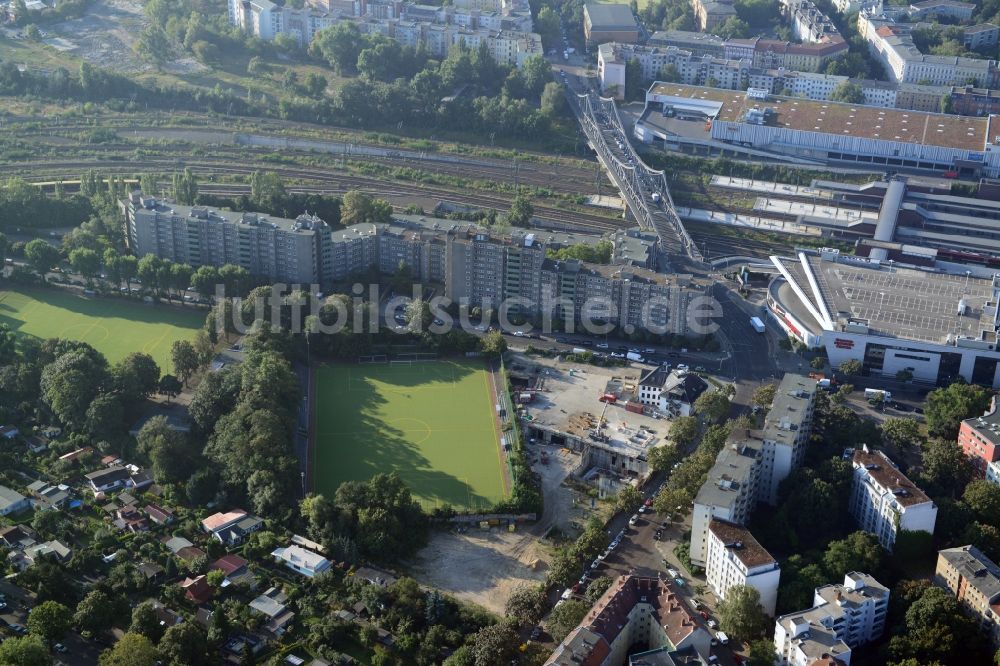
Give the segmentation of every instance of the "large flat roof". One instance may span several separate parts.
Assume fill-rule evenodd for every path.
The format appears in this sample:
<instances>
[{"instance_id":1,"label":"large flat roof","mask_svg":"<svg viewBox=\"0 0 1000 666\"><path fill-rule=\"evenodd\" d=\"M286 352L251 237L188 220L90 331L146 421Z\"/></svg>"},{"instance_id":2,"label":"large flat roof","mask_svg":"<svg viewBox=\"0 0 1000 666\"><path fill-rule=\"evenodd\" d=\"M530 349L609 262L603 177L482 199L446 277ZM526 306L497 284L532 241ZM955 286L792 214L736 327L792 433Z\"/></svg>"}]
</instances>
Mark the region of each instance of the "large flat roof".
<instances>
[{"instance_id":1,"label":"large flat roof","mask_svg":"<svg viewBox=\"0 0 1000 666\"><path fill-rule=\"evenodd\" d=\"M760 455L763 445L760 431L745 431L738 434L731 435L724 448L718 455L714 464L697 494L695 502L703 505L721 507L730 507L740 496L740 490L748 481L750 474Z\"/></svg>"},{"instance_id":2,"label":"large flat roof","mask_svg":"<svg viewBox=\"0 0 1000 666\"><path fill-rule=\"evenodd\" d=\"M980 340L983 330L992 333L993 287L992 280L972 276L949 274L905 268L881 266L854 261L827 261L814 254L804 254L833 322L852 320L856 323L866 323L868 333L918 341L942 344L959 336ZM793 279L814 305L819 305L819 299L812 289L801 261L797 258L774 258ZM964 300L965 307L961 315L958 308ZM810 316L805 321L814 321Z\"/></svg>"},{"instance_id":3,"label":"large flat roof","mask_svg":"<svg viewBox=\"0 0 1000 666\"><path fill-rule=\"evenodd\" d=\"M771 95L765 100L749 100L742 91L732 91L656 81L650 89L651 94L713 101L723 103L716 120L742 122L748 110L771 108L776 114L770 125L792 129L890 141L908 142L977 151L984 149L989 135L989 119L931 113L783 97Z\"/></svg>"},{"instance_id":4,"label":"large flat roof","mask_svg":"<svg viewBox=\"0 0 1000 666\"><path fill-rule=\"evenodd\" d=\"M635 18L628 4L593 3L586 3L585 8L593 30L638 30Z\"/></svg>"},{"instance_id":5,"label":"large flat roof","mask_svg":"<svg viewBox=\"0 0 1000 666\"><path fill-rule=\"evenodd\" d=\"M814 397L817 389L816 380L803 375L788 372L783 377L777 389L764 425L764 439L786 445L793 445L797 437L797 431L802 427L806 412Z\"/></svg>"},{"instance_id":6,"label":"large flat roof","mask_svg":"<svg viewBox=\"0 0 1000 666\"><path fill-rule=\"evenodd\" d=\"M1000 596L1000 568L977 548L970 545L952 548L939 551L939 555L960 572L973 588L980 592L992 603Z\"/></svg>"}]
</instances>

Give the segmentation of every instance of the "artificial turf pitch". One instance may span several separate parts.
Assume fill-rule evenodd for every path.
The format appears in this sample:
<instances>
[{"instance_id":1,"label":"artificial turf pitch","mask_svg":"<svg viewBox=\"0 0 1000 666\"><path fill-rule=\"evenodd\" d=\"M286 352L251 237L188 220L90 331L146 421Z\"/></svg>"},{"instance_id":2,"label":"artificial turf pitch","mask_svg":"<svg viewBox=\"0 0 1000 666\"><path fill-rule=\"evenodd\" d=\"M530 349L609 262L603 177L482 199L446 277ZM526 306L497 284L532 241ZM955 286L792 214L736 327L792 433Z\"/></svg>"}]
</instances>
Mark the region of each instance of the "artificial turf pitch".
<instances>
[{"instance_id":1,"label":"artificial turf pitch","mask_svg":"<svg viewBox=\"0 0 1000 666\"><path fill-rule=\"evenodd\" d=\"M386 364L322 366L316 369L315 419L312 482L316 491L331 497L342 482L350 480L364 481L378 473L398 472L425 508L449 504L459 509L484 510L505 497L504 464L501 460L491 380L482 362L431 361L405 365Z\"/></svg>"},{"instance_id":2,"label":"artificial turf pitch","mask_svg":"<svg viewBox=\"0 0 1000 666\"><path fill-rule=\"evenodd\" d=\"M133 352L144 352L153 357L163 372L171 372L170 348L176 340L191 339L204 322L204 314L196 311L189 312L173 307L132 302L114 298L87 297L75 292L62 289L33 289L0 290L0 323L7 323L16 334L43 339L56 337L86 342L103 354L111 364Z\"/></svg>"}]
</instances>

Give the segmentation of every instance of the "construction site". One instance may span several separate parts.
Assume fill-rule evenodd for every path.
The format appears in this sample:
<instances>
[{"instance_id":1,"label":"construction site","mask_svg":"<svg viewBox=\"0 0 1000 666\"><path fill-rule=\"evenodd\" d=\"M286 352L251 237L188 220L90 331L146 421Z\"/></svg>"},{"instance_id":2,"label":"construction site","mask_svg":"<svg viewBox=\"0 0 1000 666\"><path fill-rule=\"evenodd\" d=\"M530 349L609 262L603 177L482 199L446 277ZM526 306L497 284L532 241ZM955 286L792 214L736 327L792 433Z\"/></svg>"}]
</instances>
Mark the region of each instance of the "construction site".
<instances>
[{"instance_id":1,"label":"construction site","mask_svg":"<svg viewBox=\"0 0 1000 666\"><path fill-rule=\"evenodd\" d=\"M580 455L579 465L570 472L574 478L597 488L602 496L613 496L623 484L641 484L649 474L648 453L656 447L666 445L670 421L659 414L649 415L636 396L642 369L629 367L606 368L580 365L556 359L528 359L518 365L512 365L510 375L523 398L519 407L522 427L529 444L545 444L566 448Z\"/></svg>"}]
</instances>

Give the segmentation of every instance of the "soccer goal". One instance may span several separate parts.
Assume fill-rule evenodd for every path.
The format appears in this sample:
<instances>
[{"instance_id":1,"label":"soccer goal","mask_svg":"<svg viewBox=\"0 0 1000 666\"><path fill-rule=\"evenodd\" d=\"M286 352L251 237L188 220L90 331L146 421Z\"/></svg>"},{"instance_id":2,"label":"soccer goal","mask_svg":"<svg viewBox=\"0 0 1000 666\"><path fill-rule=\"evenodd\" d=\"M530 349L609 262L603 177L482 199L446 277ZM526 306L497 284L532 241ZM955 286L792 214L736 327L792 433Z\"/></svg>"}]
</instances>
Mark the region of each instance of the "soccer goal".
<instances>
[{"instance_id":1,"label":"soccer goal","mask_svg":"<svg viewBox=\"0 0 1000 666\"><path fill-rule=\"evenodd\" d=\"M394 364L411 364L419 362L434 361L438 359L438 355L434 353L420 352L414 352L410 353L402 353L395 356L390 362Z\"/></svg>"},{"instance_id":2,"label":"soccer goal","mask_svg":"<svg viewBox=\"0 0 1000 666\"><path fill-rule=\"evenodd\" d=\"M385 364L389 361L387 355L366 355L364 356L358 356L358 364Z\"/></svg>"}]
</instances>

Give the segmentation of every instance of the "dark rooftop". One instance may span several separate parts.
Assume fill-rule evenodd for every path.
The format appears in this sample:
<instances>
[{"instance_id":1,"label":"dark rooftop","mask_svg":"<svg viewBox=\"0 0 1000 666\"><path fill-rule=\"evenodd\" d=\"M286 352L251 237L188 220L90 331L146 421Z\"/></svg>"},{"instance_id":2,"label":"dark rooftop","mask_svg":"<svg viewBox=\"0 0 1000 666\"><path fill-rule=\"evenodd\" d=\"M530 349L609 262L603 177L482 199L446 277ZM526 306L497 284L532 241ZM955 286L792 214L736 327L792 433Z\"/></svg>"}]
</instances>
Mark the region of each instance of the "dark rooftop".
<instances>
[{"instance_id":1,"label":"dark rooftop","mask_svg":"<svg viewBox=\"0 0 1000 666\"><path fill-rule=\"evenodd\" d=\"M855 469L864 467L870 477L883 488L893 493L898 504L904 507L925 503L930 501L929 497L903 474L881 450L872 452L859 449L854 452L853 462Z\"/></svg>"},{"instance_id":2,"label":"dark rooftop","mask_svg":"<svg viewBox=\"0 0 1000 666\"><path fill-rule=\"evenodd\" d=\"M585 7L586 12L590 19L592 30L597 31L630 30L637 30L636 20L629 6L625 4L587 3Z\"/></svg>"},{"instance_id":3,"label":"dark rooftop","mask_svg":"<svg viewBox=\"0 0 1000 666\"><path fill-rule=\"evenodd\" d=\"M730 549L748 570L769 564L775 564L776 560L757 541L746 527L724 520L713 518L709 524L709 531L713 534Z\"/></svg>"}]
</instances>

